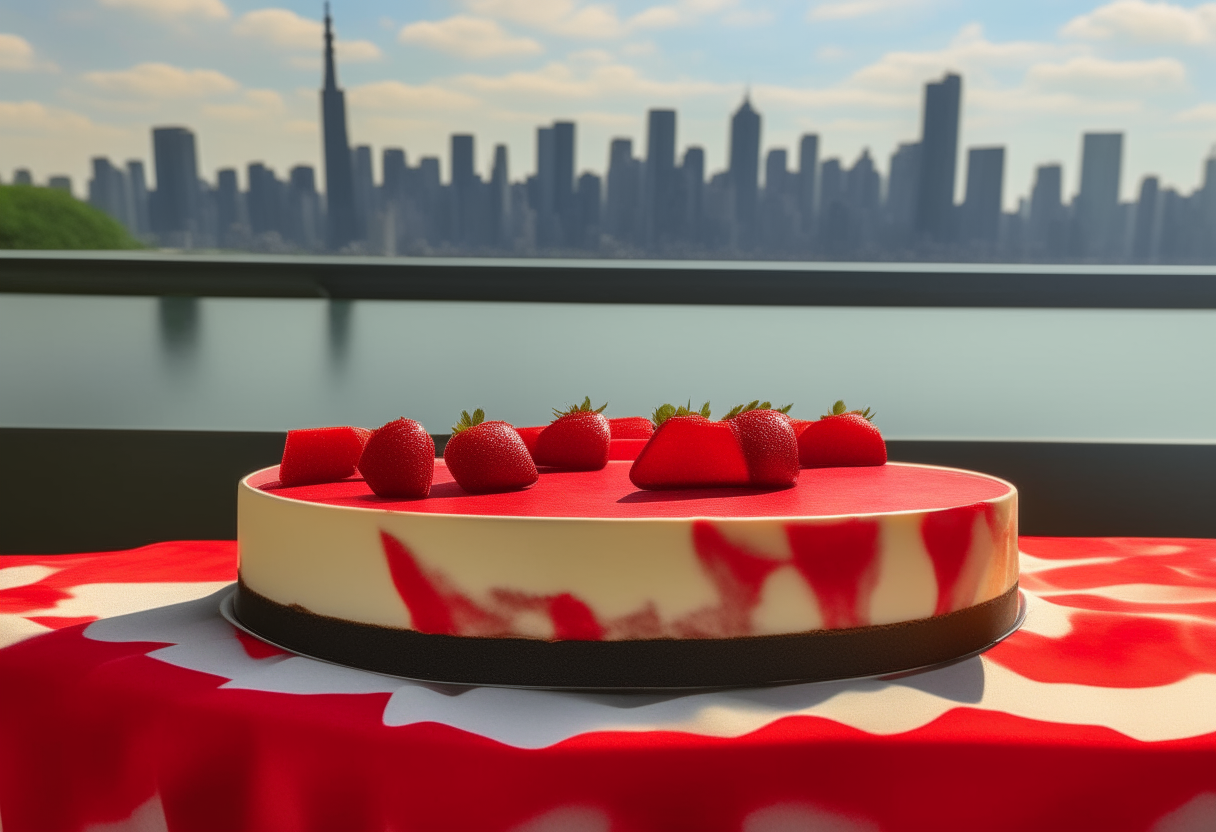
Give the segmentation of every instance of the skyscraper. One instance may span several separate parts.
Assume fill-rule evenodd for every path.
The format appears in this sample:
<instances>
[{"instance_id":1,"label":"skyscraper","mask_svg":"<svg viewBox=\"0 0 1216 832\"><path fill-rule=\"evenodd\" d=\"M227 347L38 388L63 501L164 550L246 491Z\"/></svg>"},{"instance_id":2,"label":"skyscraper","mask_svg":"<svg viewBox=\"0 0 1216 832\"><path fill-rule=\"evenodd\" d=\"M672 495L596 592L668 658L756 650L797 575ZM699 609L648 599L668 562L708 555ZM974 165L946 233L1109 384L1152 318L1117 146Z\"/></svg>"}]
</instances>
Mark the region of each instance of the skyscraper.
<instances>
[{"instance_id":1,"label":"skyscraper","mask_svg":"<svg viewBox=\"0 0 1216 832\"><path fill-rule=\"evenodd\" d=\"M653 109L648 114L647 151L645 174L645 198L644 213L647 231L647 241L651 246L670 242L675 238L680 218L680 212L678 207L675 156L676 134L676 111L666 109Z\"/></svg>"},{"instance_id":2,"label":"skyscraper","mask_svg":"<svg viewBox=\"0 0 1216 832\"><path fill-rule=\"evenodd\" d=\"M1150 262L1154 254L1158 211L1159 181L1157 176L1147 176L1142 181L1135 214L1135 222L1132 246L1132 257L1135 262Z\"/></svg>"},{"instance_id":3,"label":"skyscraper","mask_svg":"<svg viewBox=\"0 0 1216 832\"><path fill-rule=\"evenodd\" d=\"M607 196L604 221L605 231L620 243L635 243L636 239L639 201L640 165L632 153L632 140L627 138L613 138L610 145L607 179Z\"/></svg>"},{"instance_id":4,"label":"skyscraper","mask_svg":"<svg viewBox=\"0 0 1216 832\"><path fill-rule=\"evenodd\" d=\"M511 218L510 207L510 187L508 161L508 147L504 144L497 144L494 149L494 157L488 189L487 231L488 243L496 247L504 245L508 240L509 223Z\"/></svg>"},{"instance_id":5,"label":"skyscraper","mask_svg":"<svg viewBox=\"0 0 1216 832\"><path fill-rule=\"evenodd\" d=\"M811 233L814 225L814 216L815 196L817 180L819 137L815 134L806 134L801 137L799 148L798 203L802 226L801 230L805 234Z\"/></svg>"},{"instance_id":6,"label":"skyscraper","mask_svg":"<svg viewBox=\"0 0 1216 832\"><path fill-rule=\"evenodd\" d=\"M129 207L126 178L121 170L113 166L107 157L96 157L92 159L93 176L89 183L89 203L94 207L108 214L129 229L133 231ZM32 184L28 182L15 182L15 184Z\"/></svg>"},{"instance_id":7,"label":"skyscraper","mask_svg":"<svg viewBox=\"0 0 1216 832\"><path fill-rule=\"evenodd\" d=\"M321 246L319 197L316 187L315 171L311 166L297 165L290 170L287 190L285 231L287 238L305 250L315 250Z\"/></svg>"},{"instance_id":8,"label":"skyscraper","mask_svg":"<svg viewBox=\"0 0 1216 832\"><path fill-rule=\"evenodd\" d=\"M971 148L968 153L967 177L963 216L964 238L991 250L996 246L999 234L1003 192L1003 179L1005 150L1003 146L1002 147Z\"/></svg>"},{"instance_id":9,"label":"skyscraper","mask_svg":"<svg viewBox=\"0 0 1216 832\"><path fill-rule=\"evenodd\" d=\"M147 235L151 231L149 214L148 195L144 165L141 160L128 160L127 165L127 194L132 225L131 232L139 236Z\"/></svg>"},{"instance_id":10,"label":"skyscraper","mask_svg":"<svg viewBox=\"0 0 1216 832\"><path fill-rule=\"evenodd\" d=\"M1062 167L1058 164L1048 164L1037 167L1029 204L1028 240L1029 252L1033 258L1059 259L1065 252L1066 226L1062 195Z\"/></svg>"},{"instance_id":11,"label":"skyscraper","mask_svg":"<svg viewBox=\"0 0 1216 832\"><path fill-rule=\"evenodd\" d=\"M217 170L216 206L217 216L217 236L219 245L230 248L233 244L233 227L240 224L240 197L236 170L231 168Z\"/></svg>"},{"instance_id":12,"label":"skyscraper","mask_svg":"<svg viewBox=\"0 0 1216 832\"><path fill-rule=\"evenodd\" d=\"M921 167L915 227L921 237L939 244L951 242L954 235L954 198L957 163L957 149L961 94L961 77L956 74L948 74L939 82L926 84L923 113L921 148Z\"/></svg>"},{"instance_id":13,"label":"skyscraper","mask_svg":"<svg viewBox=\"0 0 1216 832\"><path fill-rule=\"evenodd\" d=\"M371 235L371 228L377 211L371 146L367 145L359 145L352 150L352 178L355 201L356 229L357 239L367 241Z\"/></svg>"},{"instance_id":14,"label":"skyscraper","mask_svg":"<svg viewBox=\"0 0 1216 832\"><path fill-rule=\"evenodd\" d=\"M891 156L885 210L890 229L889 243L893 248L902 249L908 244L914 226L916 210L918 206L921 165L921 145L917 142L900 144Z\"/></svg>"},{"instance_id":15,"label":"skyscraper","mask_svg":"<svg viewBox=\"0 0 1216 832\"><path fill-rule=\"evenodd\" d=\"M743 103L732 117L729 156L729 174L735 202L734 215L738 233L738 244L743 250L754 247L756 230L758 178L760 151L761 117L752 107L749 96L745 96Z\"/></svg>"},{"instance_id":16,"label":"skyscraper","mask_svg":"<svg viewBox=\"0 0 1216 832\"><path fill-rule=\"evenodd\" d=\"M327 2L325 6L324 59L324 85L321 93L327 210L327 248L336 251L348 246L358 237L351 151L347 131L344 91L337 86L333 42L332 20Z\"/></svg>"},{"instance_id":17,"label":"skyscraper","mask_svg":"<svg viewBox=\"0 0 1216 832\"><path fill-rule=\"evenodd\" d=\"M553 190L554 212L556 214L561 242L566 245L577 245L581 221L577 217L577 210L575 202L575 170L576 166L575 147L575 123L567 121L560 121L553 124L554 157Z\"/></svg>"},{"instance_id":18,"label":"skyscraper","mask_svg":"<svg viewBox=\"0 0 1216 832\"><path fill-rule=\"evenodd\" d=\"M1119 230L1117 226L1119 216L1118 203L1120 184L1123 137L1121 133L1086 133L1083 137L1082 162L1080 189L1075 202L1077 230L1076 248L1079 255L1086 258L1100 258L1108 256L1113 252Z\"/></svg>"},{"instance_id":19,"label":"skyscraper","mask_svg":"<svg viewBox=\"0 0 1216 832\"><path fill-rule=\"evenodd\" d=\"M455 214L454 235L457 243L469 245L476 243L475 214L475 203L477 182L474 167L475 144L473 134L453 134L450 139L451 149L451 183L454 199Z\"/></svg>"},{"instance_id":20,"label":"skyscraper","mask_svg":"<svg viewBox=\"0 0 1216 832\"><path fill-rule=\"evenodd\" d=\"M556 152L554 130L551 126L537 129L537 149L535 183L535 200L532 206L536 214L536 243L543 247L555 245L558 241L558 225L555 212Z\"/></svg>"},{"instance_id":21,"label":"skyscraper","mask_svg":"<svg viewBox=\"0 0 1216 832\"><path fill-rule=\"evenodd\" d=\"M152 230L159 235L163 245L190 247L198 230L198 173L195 138L191 131L182 127L153 128L153 143L157 185L154 210L151 214Z\"/></svg>"},{"instance_id":22,"label":"skyscraper","mask_svg":"<svg viewBox=\"0 0 1216 832\"><path fill-rule=\"evenodd\" d=\"M695 245L702 241L702 223L704 208L705 157L703 148L696 146L686 148L680 170L681 176L683 210L682 235L686 240Z\"/></svg>"}]
</instances>

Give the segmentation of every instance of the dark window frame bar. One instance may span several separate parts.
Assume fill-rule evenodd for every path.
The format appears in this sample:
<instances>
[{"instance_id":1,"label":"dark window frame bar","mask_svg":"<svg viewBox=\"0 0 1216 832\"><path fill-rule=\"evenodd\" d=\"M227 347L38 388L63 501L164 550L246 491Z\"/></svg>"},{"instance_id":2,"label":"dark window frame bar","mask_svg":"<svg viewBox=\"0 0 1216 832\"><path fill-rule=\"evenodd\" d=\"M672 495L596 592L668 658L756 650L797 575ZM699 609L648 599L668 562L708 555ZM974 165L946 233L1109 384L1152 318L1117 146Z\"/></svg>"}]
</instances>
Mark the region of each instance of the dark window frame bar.
<instances>
[{"instance_id":1,"label":"dark window frame bar","mask_svg":"<svg viewBox=\"0 0 1216 832\"><path fill-rule=\"evenodd\" d=\"M1084 309L1216 309L1216 267L1113 266L735 261L322 257L142 253L0 252L0 293L277 298L319 298L361 300L789 306Z\"/></svg>"}]
</instances>

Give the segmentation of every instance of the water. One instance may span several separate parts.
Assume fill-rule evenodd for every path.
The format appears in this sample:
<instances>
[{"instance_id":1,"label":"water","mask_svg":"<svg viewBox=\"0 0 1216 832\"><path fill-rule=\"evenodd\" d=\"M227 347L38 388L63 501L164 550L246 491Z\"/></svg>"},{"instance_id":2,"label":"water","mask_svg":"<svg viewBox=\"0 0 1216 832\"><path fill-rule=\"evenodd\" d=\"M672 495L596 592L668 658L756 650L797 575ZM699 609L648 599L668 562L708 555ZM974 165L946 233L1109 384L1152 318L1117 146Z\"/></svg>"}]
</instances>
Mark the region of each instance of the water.
<instances>
[{"instance_id":1,"label":"water","mask_svg":"<svg viewBox=\"0 0 1216 832\"><path fill-rule=\"evenodd\" d=\"M1216 442L1216 387L1211 382L1216 346L1216 311L959 309L660 306L53 296L0 294L0 426L167 429L274 430L325 424L378 425L402 415L417 419L434 433L446 432L461 410L483 407L489 416L522 425L546 422L552 408L591 395L597 404L609 401L609 415L647 414L662 401L711 401L717 413L756 397L795 403L794 415L813 419L837 399L877 410L877 423L889 438L1054 439Z\"/></svg>"}]
</instances>

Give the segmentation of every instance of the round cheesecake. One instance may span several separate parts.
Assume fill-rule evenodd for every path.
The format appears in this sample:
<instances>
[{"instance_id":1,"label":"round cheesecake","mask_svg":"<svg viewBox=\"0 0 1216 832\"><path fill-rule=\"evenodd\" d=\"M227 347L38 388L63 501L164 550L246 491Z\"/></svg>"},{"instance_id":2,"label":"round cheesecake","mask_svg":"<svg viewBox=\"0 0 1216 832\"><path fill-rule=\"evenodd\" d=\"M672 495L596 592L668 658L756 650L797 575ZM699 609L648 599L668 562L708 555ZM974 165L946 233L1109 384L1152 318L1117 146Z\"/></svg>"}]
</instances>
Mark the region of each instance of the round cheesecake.
<instances>
[{"instance_id":1,"label":"round cheesecake","mask_svg":"<svg viewBox=\"0 0 1216 832\"><path fill-rule=\"evenodd\" d=\"M979 650L1009 631L1017 617L1017 492L1011 484L990 476L947 468L893 463L875 467L804 469L793 488L638 491L629 480L630 461L612 461L601 471L544 473L530 490L474 496L459 489L440 459L429 498L397 501L377 498L360 478L316 486L283 487L271 467L243 479L238 495L239 582L233 610L244 626L287 649L343 664L429 681L570 688L653 688L746 685L885 674L946 661Z\"/></svg>"}]
</instances>

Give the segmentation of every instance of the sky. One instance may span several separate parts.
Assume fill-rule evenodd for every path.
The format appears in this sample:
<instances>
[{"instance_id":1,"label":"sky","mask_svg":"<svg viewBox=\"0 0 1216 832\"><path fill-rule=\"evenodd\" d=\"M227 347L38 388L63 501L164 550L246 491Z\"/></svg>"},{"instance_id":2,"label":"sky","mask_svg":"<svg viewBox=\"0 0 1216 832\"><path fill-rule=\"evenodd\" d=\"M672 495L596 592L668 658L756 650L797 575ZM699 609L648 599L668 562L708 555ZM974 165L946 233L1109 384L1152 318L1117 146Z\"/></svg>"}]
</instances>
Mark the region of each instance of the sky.
<instances>
[{"instance_id":1,"label":"sky","mask_svg":"<svg viewBox=\"0 0 1216 832\"><path fill-rule=\"evenodd\" d=\"M952 71L964 76L958 189L963 192L968 146L1006 146L1005 201L1008 209L1029 192L1037 164L1063 163L1067 198L1078 189L1082 132L1124 131L1123 199L1133 199L1145 174L1188 193L1200 184L1203 161L1216 141L1216 5L1118 0L1104 4L1074 0L380 0L333 0L340 83L346 90L351 143L372 145L378 174L381 148L403 147L411 165L422 156L439 156L447 178L450 134L474 133L478 171L487 176L496 143L508 145L512 181L535 171L535 129L560 119L577 122L577 169L604 173L611 138L632 137L636 155L644 155L646 110L676 108L678 149L701 145L710 174L727 166L729 117L747 93L762 116L762 149L787 148L796 167L799 136L819 134L822 158L837 156L849 167L867 148L884 174L897 144L918 139L924 84ZM55 173L71 175L78 195L84 194L92 156L151 161L151 126L184 124L196 132L201 174L210 181L219 167L238 167L262 160L284 175L293 164L320 164L321 2L246 0L42 0L0 5L0 180L11 181L14 168L29 167L39 183Z\"/></svg>"}]
</instances>

